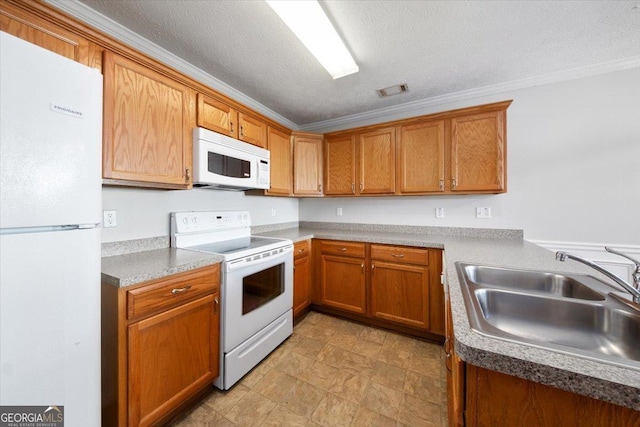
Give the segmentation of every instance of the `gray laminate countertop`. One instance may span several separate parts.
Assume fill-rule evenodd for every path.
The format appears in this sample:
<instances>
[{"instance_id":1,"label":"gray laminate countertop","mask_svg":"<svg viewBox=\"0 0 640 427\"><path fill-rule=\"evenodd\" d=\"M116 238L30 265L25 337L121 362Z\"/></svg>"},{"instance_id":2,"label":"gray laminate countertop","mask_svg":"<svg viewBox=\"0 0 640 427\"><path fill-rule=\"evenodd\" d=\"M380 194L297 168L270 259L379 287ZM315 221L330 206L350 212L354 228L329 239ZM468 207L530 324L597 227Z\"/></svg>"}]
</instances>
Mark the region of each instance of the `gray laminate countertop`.
<instances>
[{"instance_id":1,"label":"gray laminate countertop","mask_svg":"<svg viewBox=\"0 0 640 427\"><path fill-rule=\"evenodd\" d=\"M555 261L555 253L520 238L507 238L501 233L495 235L499 238L483 237L452 236L411 232L399 232L359 229L344 229L303 227L267 232L258 234L264 236L285 238L297 241L313 238L392 244L444 249L444 277L449 289L454 327L456 353L468 363L621 405L640 411L640 363L637 369L626 368L527 345L500 340L482 335L472 330L470 326L455 263L459 261L516 268L584 273L603 278L596 272L574 262L562 263Z\"/></svg>"},{"instance_id":2,"label":"gray laminate countertop","mask_svg":"<svg viewBox=\"0 0 640 427\"><path fill-rule=\"evenodd\" d=\"M146 281L164 277L174 274L222 262L222 256L181 249L169 248L156 249L113 256L102 257L101 277L102 282L118 287L125 287L141 283Z\"/></svg>"}]
</instances>

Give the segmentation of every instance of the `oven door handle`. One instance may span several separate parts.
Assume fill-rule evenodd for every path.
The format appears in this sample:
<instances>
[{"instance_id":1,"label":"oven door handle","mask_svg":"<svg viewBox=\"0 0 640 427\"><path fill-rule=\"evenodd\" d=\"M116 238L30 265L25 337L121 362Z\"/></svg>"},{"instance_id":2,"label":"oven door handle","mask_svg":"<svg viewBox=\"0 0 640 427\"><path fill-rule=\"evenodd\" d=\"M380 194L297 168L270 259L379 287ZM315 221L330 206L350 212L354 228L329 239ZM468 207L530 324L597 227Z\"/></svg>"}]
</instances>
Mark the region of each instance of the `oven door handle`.
<instances>
[{"instance_id":1,"label":"oven door handle","mask_svg":"<svg viewBox=\"0 0 640 427\"><path fill-rule=\"evenodd\" d=\"M293 246L291 245L283 248L283 252L279 252L275 254L264 255L272 251L269 251L258 254L251 255L237 260L225 262L225 270L228 272L234 271L239 269L252 267L263 264L267 265L269 264L276 265L285 261L288 257L292 257L293 253Z\"/></svg>"}]
</instances>

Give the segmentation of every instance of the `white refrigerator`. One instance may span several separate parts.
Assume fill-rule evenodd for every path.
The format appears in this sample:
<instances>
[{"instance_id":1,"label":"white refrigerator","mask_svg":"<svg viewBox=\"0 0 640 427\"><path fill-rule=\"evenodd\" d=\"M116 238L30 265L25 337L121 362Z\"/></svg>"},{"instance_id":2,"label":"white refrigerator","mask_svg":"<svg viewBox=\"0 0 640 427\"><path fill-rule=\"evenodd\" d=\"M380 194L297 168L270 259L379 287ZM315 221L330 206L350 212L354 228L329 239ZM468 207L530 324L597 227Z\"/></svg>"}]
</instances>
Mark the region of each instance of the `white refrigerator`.
<instances>
[{"instance_id":1,"label":"white refrigerator","mask_svg":"<svg viewBox=\"0 0 640 427\"><path fill-rule=\"evenodd\" d=\"M100 301L102 78L100 72L2 32L0 36L0 368L0 407L19 406L50 406L63 414L65 427L84 427L99 426L101 417L100 356Z\"/></svg>"}]
</instances>

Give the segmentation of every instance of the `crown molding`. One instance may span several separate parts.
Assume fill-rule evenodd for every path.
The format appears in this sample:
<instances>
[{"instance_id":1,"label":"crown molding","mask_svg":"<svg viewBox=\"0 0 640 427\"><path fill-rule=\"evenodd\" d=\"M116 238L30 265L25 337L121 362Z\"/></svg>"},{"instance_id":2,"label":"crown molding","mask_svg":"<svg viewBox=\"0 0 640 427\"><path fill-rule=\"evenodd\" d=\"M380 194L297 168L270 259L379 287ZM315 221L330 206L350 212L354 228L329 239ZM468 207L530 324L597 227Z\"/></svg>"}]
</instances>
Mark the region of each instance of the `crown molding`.
<instances>
[{"instance_id":1,"label":"crown molding","mask_svg":"<svg viewBox=\"0 0 640 427\"><path fill-rule=\"evenodd\" d=\"M163 48L111 19L103 15L77 0L44 0L45 2L120 41L181 72L260 113L293 130L298 130L299 126L295 123L258 102L222 81L198 68Z\"/></svg>"},{"instance_id":2,"label":"crown molding","mask_svg":"<svg viewBox=\"0 0 640 427\"><path fill-rule=\"evenodd\" d=\"M390 116L397 118L405 118L425 114L424 110L441 105L523 89L593 76L640 67L640 56L636 56L608 62L533 77L451 93L397 105L327 120L307 124L299 126L301 131L325 133L331 131L335 131L388 121Z\"/></svg>"},{"instance_id":3,"label":"crown molding","mask_svg":"<svg viewBox=\"0 0 640 427\"><path fill-rule=\"evenodd\" d=\"M174 68L293 130L320 133L356 127L388 121L390 116L397 118L405 118L425 114L425 110L442 105L517 90L635 68L640 68L640 56L632 57L508 82L471 89L424 99L402 104L302 125L297 124L244 94L236 89L109 18L101 14L76 0L44 0L44 1L107 34Z\"/></svg>"}]
</instances>

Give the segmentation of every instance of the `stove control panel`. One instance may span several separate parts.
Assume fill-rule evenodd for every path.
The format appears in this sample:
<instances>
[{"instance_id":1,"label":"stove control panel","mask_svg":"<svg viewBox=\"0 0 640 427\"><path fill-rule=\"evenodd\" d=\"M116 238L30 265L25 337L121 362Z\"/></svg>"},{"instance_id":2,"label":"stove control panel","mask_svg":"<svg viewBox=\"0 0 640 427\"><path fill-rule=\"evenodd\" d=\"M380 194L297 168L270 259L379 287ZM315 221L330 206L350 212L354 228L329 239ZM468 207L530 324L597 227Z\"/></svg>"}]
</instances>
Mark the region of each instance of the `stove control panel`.
<instances>
[{"instance_id":1,"label":"stove control panel","mask_svg":"<svg viewBox=\"0 0 640 427\"><path fill-rule=\"evenodd\" d=\"M171 213L171 226L172 234L177 233L185 233L215 231L238 228L250 227L251 223L250 214L248 211L191 211L189 212L177 212Z\"/></svg>"}]
</instances>

